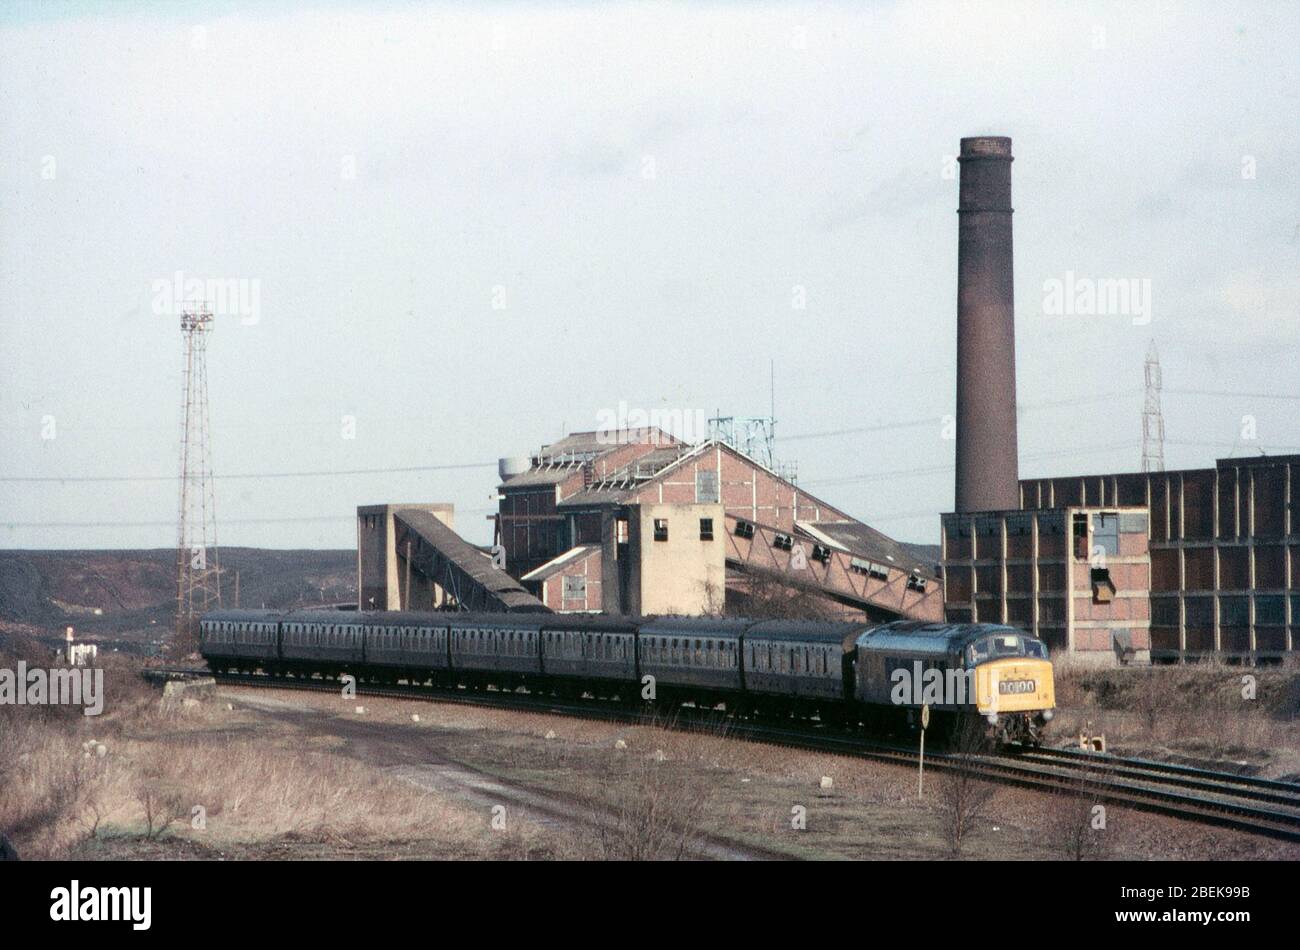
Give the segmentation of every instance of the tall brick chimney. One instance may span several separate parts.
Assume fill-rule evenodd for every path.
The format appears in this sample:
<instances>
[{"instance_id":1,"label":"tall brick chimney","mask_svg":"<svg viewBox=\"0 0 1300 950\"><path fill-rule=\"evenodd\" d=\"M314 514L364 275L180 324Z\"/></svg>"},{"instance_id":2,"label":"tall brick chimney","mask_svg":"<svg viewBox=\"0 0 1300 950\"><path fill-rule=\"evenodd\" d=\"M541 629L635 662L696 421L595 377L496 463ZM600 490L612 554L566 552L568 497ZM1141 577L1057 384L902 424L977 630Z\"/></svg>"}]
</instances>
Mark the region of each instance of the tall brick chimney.
<instances>
[{"instance_id":1,"label":"tall brick chimney","mask_svg":"<svg viewBox=\"0 0 1300 950\"><path fill-rule=\"evenodd\" d=\"M1013 286L1011 180L1011 138L1002 137L975 137L961 139L959 215L957 350L958 355L955 512L1019 509Z\"/></svg>"}]
</instances>

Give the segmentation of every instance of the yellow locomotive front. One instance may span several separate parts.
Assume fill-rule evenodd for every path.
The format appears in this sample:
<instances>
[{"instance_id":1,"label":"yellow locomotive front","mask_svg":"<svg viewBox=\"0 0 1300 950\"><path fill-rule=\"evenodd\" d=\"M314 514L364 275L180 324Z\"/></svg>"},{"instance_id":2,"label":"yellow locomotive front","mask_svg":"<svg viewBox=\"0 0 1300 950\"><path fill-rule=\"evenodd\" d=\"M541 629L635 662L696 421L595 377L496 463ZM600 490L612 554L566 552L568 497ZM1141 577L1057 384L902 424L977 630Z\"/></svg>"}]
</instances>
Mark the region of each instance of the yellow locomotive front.
<instances>
[{"instance_id":1,"label":"yellow locomotive front","mask_svg":"<svg viewBox=\"0 0 1300 950\"><path fill-rule=\"evenodd\" d=\"M1045 644L1033 637L1010 628L1001 628L973 641L963 650L966 669L974 671L976 709L999 741L1037 744L1047 722L1051 720L1055 705L1053 671Z\"/></svg>"}]
</instances>

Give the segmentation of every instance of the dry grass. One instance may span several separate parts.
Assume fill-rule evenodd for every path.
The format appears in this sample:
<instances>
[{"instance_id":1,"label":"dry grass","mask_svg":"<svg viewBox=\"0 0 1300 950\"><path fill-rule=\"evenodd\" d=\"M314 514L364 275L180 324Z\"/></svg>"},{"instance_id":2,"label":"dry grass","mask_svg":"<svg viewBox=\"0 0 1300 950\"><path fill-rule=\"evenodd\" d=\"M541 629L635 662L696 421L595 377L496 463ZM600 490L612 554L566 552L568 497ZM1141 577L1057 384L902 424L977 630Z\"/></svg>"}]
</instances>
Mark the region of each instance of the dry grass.
<instances>
[{"instance_id":1,"label":"dry grass","mask_svg":"<svg viewBox=\"0 0 1300 950\"><path fill-rule=\"evenodd\" d=\"M1300 768L1300 675L1288 667L1252 668L1211 661L1197 664L1119 669L1103 669L1076 666L1064 658L1056 664L1058 715L1052 734L1067 739L1082 730L1105 733L1111 746L1135 753L1172 755L1215 761L1244 761L1285 774Z\"/></svg>"},{"instance_id":2,"label":"dry grass","mask_svg":"<svg viewBox=\"0 0 1300 950\"><path fill-rule=\"evenodd\" d=\"M119 846L123 838L147 843L187 837L209 849L303 842L345 848L392 841L423 842L426 855L528 857L538 846L525 828L504 835L490 831L485 815L331 751L304 745L293 734L272 734L211 698L195 705L163 700L129 664L113 664L105 670L106 709L100 717L83 717L79 709L44 706L0 706L0 829L24 859L93 856L98 845ZM27 662L49 663L37 654ZM11 666L13 651L0 664Z\"/></svg>"}]
</instances>

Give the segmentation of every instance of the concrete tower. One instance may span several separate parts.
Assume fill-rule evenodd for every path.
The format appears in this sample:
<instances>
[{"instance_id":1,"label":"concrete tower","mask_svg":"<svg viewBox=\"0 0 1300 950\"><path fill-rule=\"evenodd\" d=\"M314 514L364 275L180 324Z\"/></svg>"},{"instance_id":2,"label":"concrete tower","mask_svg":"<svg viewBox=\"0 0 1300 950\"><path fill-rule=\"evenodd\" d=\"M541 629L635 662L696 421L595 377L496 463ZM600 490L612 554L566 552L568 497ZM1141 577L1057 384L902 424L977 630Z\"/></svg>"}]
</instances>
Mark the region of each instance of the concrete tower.
<instances>
[{"instance_id":1,"label":"concrete tower","mask_svg":"<svg viewBox=\"0 0 1300 950\"><path fill-rule=\"evenodd\" d=\"M1011 188L1011 139L1004 137L975 137L961 139L959 212L957 355L958 359L955 512L1019 509L1015 366Z\"/></svg>"}]
</instances>

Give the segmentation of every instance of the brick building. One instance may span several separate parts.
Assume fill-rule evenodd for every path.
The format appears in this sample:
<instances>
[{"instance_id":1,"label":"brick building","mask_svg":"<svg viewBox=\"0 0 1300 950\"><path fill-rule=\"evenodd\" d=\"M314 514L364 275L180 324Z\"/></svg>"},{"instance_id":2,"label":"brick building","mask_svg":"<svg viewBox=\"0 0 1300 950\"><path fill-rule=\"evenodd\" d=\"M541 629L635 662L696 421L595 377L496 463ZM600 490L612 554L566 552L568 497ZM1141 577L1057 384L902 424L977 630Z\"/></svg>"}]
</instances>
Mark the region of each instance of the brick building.
<instances>
[{"instance_id":1,"label":"brick building","mask_svg":"<svg viewBox=\"0 0 1300 950\"><path fill-rule=\"evenodd\" d=\"M1020 480L1020 512L986 512L942 516L946 612L950 619L1005 620L1039 632L1051 645L1099 659L1126 654L1163 662L1217 655L1245 661L1275 660L1296 651L1300 612L1300 533L1295 506L1300 455L1217 460L1214 468ZM1105 567L1114 592L1094 590L1094 567ZM1100 548L1104 564L1093 564Z\"/></svg>"},{"instance_id":2,"label":"brick building","mask_svg":"<svg viewBox=\"0 0 1300 950\"><path fill-rule=\"evenodd\" d=\"M524 463L503 459L497 532L510 572L551 609L638 613L710 613L736 609L757 578L809 590L835 612L881 618L941 619L943 607L933 560L848 516L720 440L688 445L657 429L575 433L540 450Z\"/></svg>"}]
</instances>

